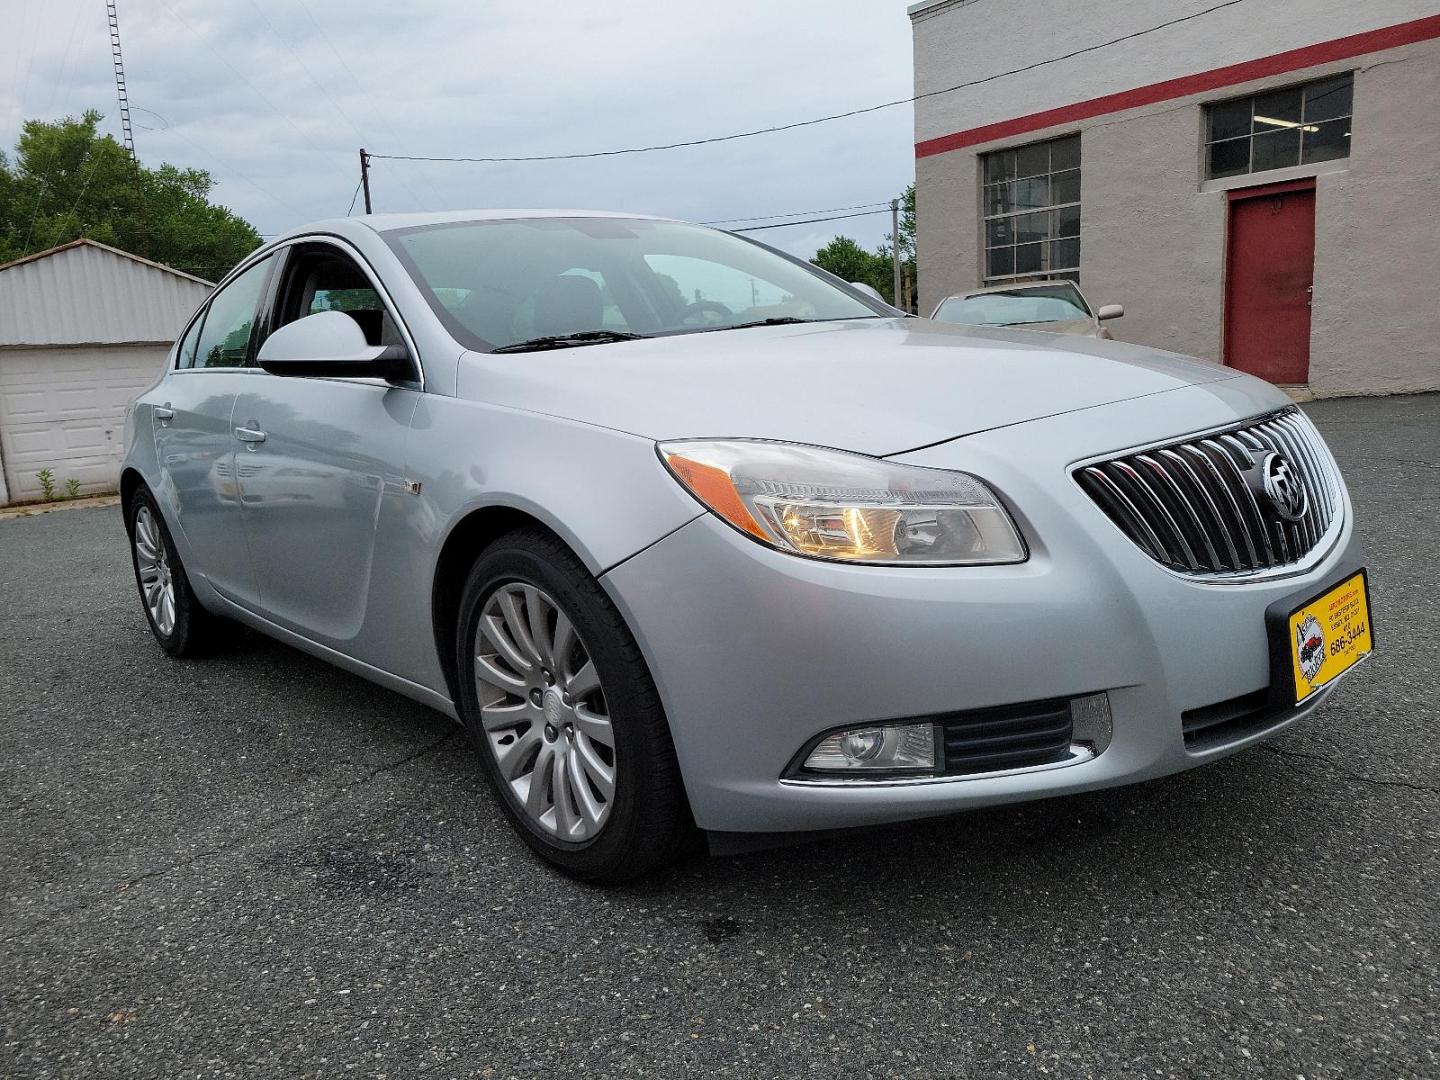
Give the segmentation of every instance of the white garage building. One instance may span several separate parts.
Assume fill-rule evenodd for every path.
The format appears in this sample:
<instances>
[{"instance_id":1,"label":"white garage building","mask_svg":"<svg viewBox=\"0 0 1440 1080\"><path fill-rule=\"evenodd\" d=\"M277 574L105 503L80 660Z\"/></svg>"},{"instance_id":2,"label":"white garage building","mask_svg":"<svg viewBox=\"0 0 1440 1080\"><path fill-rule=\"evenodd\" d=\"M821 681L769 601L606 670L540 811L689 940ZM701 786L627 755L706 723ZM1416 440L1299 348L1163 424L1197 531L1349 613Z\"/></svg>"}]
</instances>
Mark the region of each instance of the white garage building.
<instances>
[{"instance_id":1,"label":"white garage building","mask_svg":"<svg viewBox=\"0 0 1440 1080\"><path fill-rule=\"evenodd\" d=\"M83 495L115 490L123 447L123 422L127 403L154 380L178 331L214 287L209 282L87 239L80 240L0 266L0 505L41 499L40 469L50 468L57 491L64 492L68 480L75 478Z\"/></svg>"}]
</instances>

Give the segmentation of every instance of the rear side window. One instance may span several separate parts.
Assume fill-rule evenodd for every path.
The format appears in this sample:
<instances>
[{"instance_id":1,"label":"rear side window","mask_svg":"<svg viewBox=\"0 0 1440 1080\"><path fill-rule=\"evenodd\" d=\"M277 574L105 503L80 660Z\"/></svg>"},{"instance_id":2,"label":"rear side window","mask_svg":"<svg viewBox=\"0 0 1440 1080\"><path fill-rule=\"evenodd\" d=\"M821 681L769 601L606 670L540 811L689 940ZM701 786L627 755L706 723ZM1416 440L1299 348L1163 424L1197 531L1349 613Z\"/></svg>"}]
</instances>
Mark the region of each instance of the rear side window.
<instances>
[{"instance_id":1,"label":"rear side window","mask_svg":"<svg viewBox=\"0 0 1440 1080\"><path fill-rule=\"evenodd\" d=\"M220 368L245 367L250 358L253 332L273 261L270 256L248 269L220 290L211 300L202 320L194 355L187 358L183 345L178 361L179 367Z\"/></svg>"},{"instance_id":2,"label":"rear side window","mask_svg":"<svg viewBox=\"0 0 1440 1080\"><path fill-rule=\"evenodd\" d=\"M177 350L176 367L181 368L189 368L194 366L194 358L197 342L204 319L203 310L191 323Z\"/></svg>"}]
</instances>

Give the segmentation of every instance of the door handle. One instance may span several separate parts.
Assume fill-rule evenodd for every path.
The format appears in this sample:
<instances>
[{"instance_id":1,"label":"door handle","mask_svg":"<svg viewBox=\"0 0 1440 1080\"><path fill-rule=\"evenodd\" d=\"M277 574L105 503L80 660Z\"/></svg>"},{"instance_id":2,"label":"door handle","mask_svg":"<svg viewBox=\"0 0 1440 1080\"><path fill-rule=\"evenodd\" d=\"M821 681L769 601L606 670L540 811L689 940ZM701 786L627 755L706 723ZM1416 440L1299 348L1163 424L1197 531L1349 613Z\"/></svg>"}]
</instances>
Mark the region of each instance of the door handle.
<instances>
[{"instance_id":1,"label":"door handle","mask_svg":"<svg viewBox=\"0 0 1440 1080\"><path fill-rule=\"evenodd\" d=\"M266 432L252 427L235 427L234 432L237 439L244 443L248 444L250 449L254 449L256 444L263 443L266 439Z\"/></svg>"},{"instance_id":2,"label":"door handle","mask_svg":"<svg viewBox=\"0 0 1440 1080\"><path fill-rule=\"evenodd\" d=\"M163 424L167 425L175 418L175 413L168 403L163 406L155 406L153 409L154 418Z\"/></svg>"}]
</instances>

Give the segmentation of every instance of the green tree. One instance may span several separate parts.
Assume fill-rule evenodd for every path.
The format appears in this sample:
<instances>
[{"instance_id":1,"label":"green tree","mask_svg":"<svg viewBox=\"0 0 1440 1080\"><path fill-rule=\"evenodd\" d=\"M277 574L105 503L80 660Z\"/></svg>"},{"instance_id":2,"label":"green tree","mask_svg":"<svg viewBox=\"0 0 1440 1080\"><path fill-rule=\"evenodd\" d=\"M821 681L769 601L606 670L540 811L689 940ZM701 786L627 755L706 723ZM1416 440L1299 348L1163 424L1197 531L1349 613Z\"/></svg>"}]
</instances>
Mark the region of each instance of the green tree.
<instances>
[{"instance_id":1,"label":"green tree","mask_svg":"<svg viewBox=\"0 0 1440 1080\"><path fill-rule=\"evenodd\" d=\"M893 290L892 260L888 252L868 252L852 239L845 236L836 236L831 242L817 252L810 262L848 282L868 284L880 292L887 302L891 302Z\"/></svg>"},{"instance_id":2,"label":"green tree","mask_svg":"<svg viewBox=\"0 0 1440 1080\"><path fill-rule=\"evenodd\" d=\"M232 211L208 201L215 182L207 171L163 164L153 169L134 162L114 137L97 134L101 113L90 109L81 117L50 122L26 120L12 159L0 152L0 262L12 260L83 236L215 281L262 241L258 231Z\"/></svg>"},{"instance_id":3,"label":"green tree","mask_svg":"<svg viewBox=\"0 0 1440 1080\"><path fill-rule=\"evenodd\" d=\"M912 182L902 195L899 231L902 260L913 264L916 256L915 240L916 232L916 186Z\"/></svg>"},{"instance_id":4,"label":"green tree","mask_svg":"<svg viewBox=\"0 0 1440 1080\"><path fill-rule=\"evenodd\" d=\"M323 300L323 310L333 310L346 312L379 310L383 309L373 288L355 288L351 289L333 289L326 291Z\"/></svg>"}]
</instances>

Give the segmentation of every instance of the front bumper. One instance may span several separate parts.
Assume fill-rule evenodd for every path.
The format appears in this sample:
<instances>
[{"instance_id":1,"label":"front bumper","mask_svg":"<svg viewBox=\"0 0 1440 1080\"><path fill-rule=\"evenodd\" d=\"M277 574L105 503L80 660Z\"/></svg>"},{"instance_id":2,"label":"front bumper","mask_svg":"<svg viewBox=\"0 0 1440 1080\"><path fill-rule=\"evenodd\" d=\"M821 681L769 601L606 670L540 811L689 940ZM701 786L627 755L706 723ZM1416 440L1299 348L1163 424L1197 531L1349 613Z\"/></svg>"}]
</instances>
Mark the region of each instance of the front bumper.
<instances>
[{"instance_id":1,"label":"front bumper","mask_svg":"<svg viewBox=\"0 0 1440 1080\"><path fill-rule=\"evenodd\" d=\"M1254 406L1221 385L1162 394L1164 409L1148 398L975 435L902 458L914 464L965 469L983 477L1011 506L1033 549L1029 562L1014 566L926 569L844 565L807 560L767 549L707 513L616 568L602 579L640 642L665 705L696 823L707 830L744 833L818 830L923 817L979 806L1085 791L1166 775L1233 753L1310 714L1325 694L1272 721L1198 748L1184 743L1181 714L1261 690L1270 680L1265 611L1272 602L1313 591L1357 559L1348 494L1342 493L1344 526L1328 553L1306 573L1224 585L1191 580L1155 564L1118 530L1068 476L1076 459L1231 422ZM926 780L831 784L781 780L787 765L807 739L834 727L1103 692L1108 692L1114 733L1103 754L1060 767Z\"/></svg>"}]
</instances>

